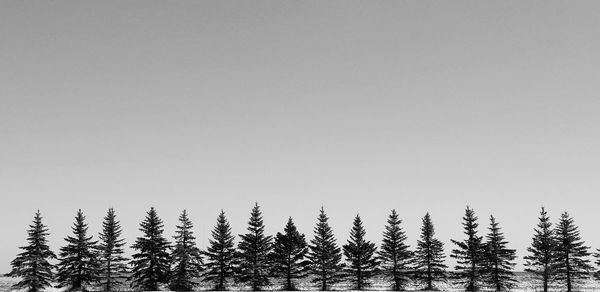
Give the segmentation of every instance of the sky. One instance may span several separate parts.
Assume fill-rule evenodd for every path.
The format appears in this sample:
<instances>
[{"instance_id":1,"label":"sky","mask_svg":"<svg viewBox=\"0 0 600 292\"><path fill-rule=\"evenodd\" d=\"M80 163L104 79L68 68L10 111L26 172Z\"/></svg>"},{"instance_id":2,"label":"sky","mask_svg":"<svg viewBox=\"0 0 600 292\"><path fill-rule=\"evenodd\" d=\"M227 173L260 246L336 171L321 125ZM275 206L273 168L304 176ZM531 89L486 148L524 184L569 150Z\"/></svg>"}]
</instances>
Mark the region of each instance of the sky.
<instances>
[{"instance_id":1,"label":"sky","mask_svg":"<svg viewBox=\"0 0 600 292\"><path fill-rule=\"evenodd\" d=\"M447 255L454 246L449 239L463 239L461 219L468 204L479 217L479 233L484 236L493 213L518 256L520 270L542 205L546 207L554 222L564 210L573 216L588 247L600 248L597 206L600 189L600 81L600 3L596 1L101 1L1 1L0 14L0 273L9 272L10 262L26 242L26 230L38 208L50 230L50 246L56 253L71 229L77 209L82 209L95 239L108 207L114 207L129 245L140 235L139 224L152 205L165 222L165 235L172 238L179 213L186 208L194 224L199 246L205 247L219 211L224 209L236 235L245 232L250 211L256 202L261 206L268 234L281 231L290 215L310 240L320 207L324 206L340 246L347 241L354 215L361 214L369 239L379 245L387 216L393 207L399 213L411 247L417 242L422 217L429 211Z\"/></svg>"}]
</instances>

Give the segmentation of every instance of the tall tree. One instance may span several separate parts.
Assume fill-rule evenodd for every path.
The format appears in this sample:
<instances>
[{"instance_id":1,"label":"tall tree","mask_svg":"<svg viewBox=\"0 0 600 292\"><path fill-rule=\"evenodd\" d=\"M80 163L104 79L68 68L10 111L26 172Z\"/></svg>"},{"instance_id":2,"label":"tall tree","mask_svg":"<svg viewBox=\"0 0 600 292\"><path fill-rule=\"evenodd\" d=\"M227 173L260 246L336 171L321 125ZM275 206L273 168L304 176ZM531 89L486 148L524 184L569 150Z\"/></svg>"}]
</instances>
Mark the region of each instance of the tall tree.
<instances>
[{"instance_id":1,"label":"tall tree","mask_svg":"<svg viewBox=\"0 0 600 292\"><path fill-rule=\"evenodd\" d=\"M213 290L222 291L226 290L227 280L234 276L234 263L235 257L234 238L231 233L231 228L223 210L222 210L218 217L216 226L211 233L212 239L209 239L209 245L204 253L206 257L205 270L203 274L203 281L211 283L214 285Z\"/></svg>"},{"instance_id":2,"label":"tall tree","mask_svg":"<svg viewBox=\"0 0 600 292\"><path fill-rule=\"evenodd\" d=\"M159 217L154 207L148 211L144 220L140 225L140 229L143 233L143 237L138 237L132 247L138 252L132 256L132 273L128 279L131 281L130 286L135 289L155 291L159 289L159 285L168 283L169 279L170 257L169 253L170 249L170 244L163 235L164 229L163 221Z\"/></svg>"},{"instance_id":3,"label":"tall tree","mask_svg":"<svg viewBox=\"0 0 600 292\"><path fill-rule=\"evenodd\" d=\"M485 250L484 246L482 242L482 237L477 235L477 226L478 228L477 218L473 210L467 206L463 220L464 233L468 237L463 241L451 240L458 248L452 250L451 256L457 260L457 265L455 266L457 278L465 285L466 291L476 291L478 290L484 268Z\"/></svg>"},{"instance_id":4,"label":"tall tree","mask_svg":"<svg viewBox=\"0 0 600 292\"><path fill-rule=\"evenodd\" d=\"M256 203L251 212L251 216L248 223L248 233L240 235L241 240L238 244L239 258L239 272L237 281L245 283L249 283L254 291L260 290L265 286L270 284L269 277L270 262L269 255L272 249L272 237L264 235L264 226L262 216L259 205Z\"/></svg>"},{"instance_id":5,"label":"tall tree","mask_svg":"<svg viewBox=\"0 0 600 292\"><path fill-rule=\"evenodd\" d=\"M370 285L370 280L378 270L378 261L376 255L375 256L376 250L375 244L365 239L366 232L361 219L359 215L357 215L354 220L350 234L350 238L343 247L343 252L348 264L346 270L348 275L352 275L351 280L356 290L362 290Z\"/></svg>"},{"instance_id":6,"label":"tall tree","mask_svg":"<svg viewBox=\"0 0 600 292\"><path fill-rule=\"evenodd\" d=\"M179 217L180 225L177 225L176 235L174 237L175 241L173 250L171 255L171 259L173 264L169 285L172 290L177 291L191 291L199 284L192 279L200 277L202 268L202 258L200 250L196 245L195 238L193 234L193 224L187 214L186 210L183 211Z\"/></svg>"},{"instance_id":7,"label":"tall tree","mask_svg":"<svg viewBox=\"0 0 600 292\"><path fill-rule=\"evenodd\" d=\"M85 222L85 217L80 208L76 215L74 225L72 229L74 236L68 236L64 239L68 244L60 249L57 279L58 281L58 287L68 287L72 290L79 290L88 285L93 284L99 280L99 274L100 264L97 253L95 249L97 242L92 240L93 236L87 236L88 225Z\"/></svg>"},{"instance_id":8,"label":"tall tree","mask_svg":"<svg viewBox=\"0 0 600 292\"><path fill-rule=\"evenodd\" d=\"M552 281L555 275L555 270L554 268L556 243L554 237L554 232L552 228L552 225L546 211L543 206L540 213L539 222L534 230L535 233L531 245L527 250L530 254L524 257L526 267L525 271L533 273L542 282L543 292L548 292L550 282Z\"/></svg>"},{"instance_id":9,"label":"tall tree","mask_svg":"<svg viewBox=\"0 0 600 292\"><path fill-rule=\"evenodd\" d=\"M441 241L434 237L435 233L434 226L428 212L422 220L420 240L418 240L414 258L415 263L416 279L424 283L426 286L424 290L435 290L434 282L446 279L445 271L447 267L444 263L444 259L445 259L443 247L444 245Z\"/></svg>"},{"instance_id":10,"label":"tall tree","mask_svg":"<svg viewBox=\"0 0 600 292\"><path fill-rule=\"evenodd\" d=\"M105 291L111 291L122 285L127 276L127 258L124 257L124 252L123 247L125 243L124 239L121 238L122 230L119 221L116 220L116 215L112 207L104 218L102 226L102 231L99 235L100 242L97 247L99 254L100 265L99 282Z\"/></svg>"},{"instance_id":11,"label":"tall tree","mask_svg":"<svg viewBox=\"0 0 600 292\"><path fill-rule=\"evenodd\" d=\"M332 229L328 223L328 218L322 206L321 208L317 224L314 230L314 238L310 241L308 257L311 264L311 273L315 276L312 281L314 283L320 285L320 290L325 291L329 290L333 284L340 282L343 278L343 274L341 273L342 265L340 264L341 258L341 251L336 242Z\"/></svg>"},{"instance_id":12,"label":"tall tree","mask_svg":"<svg viewBox=\"0 0 600 292\"><path fill-rule=\"evenodd\" d=\"M392 287L394 291L401 291L409 280L409 266L411 262L412 253L409 249L409 246L405 243L407 238L403 230L400 225L402 221L400 220L396 210L392 210L388 218L383 235L383 241L378 253L380 263L384 274L393 281Z\"/></svg>"},{"instance_id":13,"label":"tall tree","mask_svg":"<svg viewBox=\"0 0 600 292\"><path fill-rule=\"evenodd\" d=\"M284 279L283 289L288 291L297 290L295 280L301 279L307 276L309 262L306 258L308 251L308 249L304 234L299 233L291 217L290 217L284 229L284 233L277 232L274 242L272 256L273 274Z\"/></svg>"},{"instance_id":14,"label":"tall tree","mask_svg":"<svg viewBox=\"0 0 600 292\"><path fill-rule=\"evenodd\" d=\"M502 291L511 289L517 283L513 271L515 265L514 261L516 257L516 251L507 247L508 242L505 239L504 235L501 231L498 223L493 216L490 216L490 223L489 232L487 236L485 245L486 249L486 258L485 262L486 282L490 285L497 291Z\"/></svg>"},{"instance_id":15,"label":"tall tree","mask_svg":"<svg viewBox=\"0 0 600 292\"><path fill-rule=\"evenodd\" d=\"M5 276L12 277L19 277L21 280L12 286L15 289L25 289L29 292L39 292L50 286L54 278L53 271L54 267L48 260L56 259L56 255L50 249L46 237L49 235L47 226L42 223L42 217L38 209L33 220L33 224L29 226L27 241L28 245L19 248L24 251L18 254L16 258L11 263L12 270Z\"/></svg>"},{"instance_id":16,"label":"tall tree","mask_svg":"<svg viewBox=\"0 0 600 292\"><path fill-rule=\"evenodd\" d=\"M573 287L577 285L579 280L588 278L589 274L592 269L587 258L590 254L589 247L585 246L577 227L574 223L574 221L566 211L561 216L559 222L556 227L555 232L557 246L556 248L557 280L562 281L566 284L567 292L573 291Z\"/></svg>"}]
</instances>

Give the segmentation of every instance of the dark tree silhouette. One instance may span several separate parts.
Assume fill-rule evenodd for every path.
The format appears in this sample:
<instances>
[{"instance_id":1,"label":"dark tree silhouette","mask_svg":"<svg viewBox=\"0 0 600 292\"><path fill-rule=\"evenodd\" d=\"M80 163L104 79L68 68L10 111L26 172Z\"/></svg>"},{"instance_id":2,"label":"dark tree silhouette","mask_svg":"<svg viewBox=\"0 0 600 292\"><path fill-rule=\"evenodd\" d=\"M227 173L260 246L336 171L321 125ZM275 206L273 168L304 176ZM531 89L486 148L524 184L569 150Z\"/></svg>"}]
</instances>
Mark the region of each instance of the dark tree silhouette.
<instances>
[{"instance_id":1,"label":"dark tree silhouette","mask_svg":"<svg viewBox=\"0 0 600 292\"><path fill-rule=\"evenodd\" d=\"M12 286L15 289L25 289L29 292L39 292L50 286L54 278L53 271L54 267L48 260L56 259L56 255L50 250L46 237L49 235L47 226L42 223L42 217L39 210L35 214L32 225L29 225L28 235L27 239L28 245L19 248L24 251L18 254L16 258L11 263L12 270L5 276L12 277L21 277L20 281Z\"/></svg>"},{"instance_id":2,"label":"dark tree silhouette","mask_svg":"<svg viewBox=\"0 0 600 292\"><path fill-rule=\"evenodd\" d=\"M95 249L97 242L92 240L92 236L87 236L88 225L85 222L85 217L80 208L76 215L74 225L72 228L73 236L68 236L64 240L68 243L60 249L57 278L58 282L58 287L69 287L70 290L79 290L98 281L99 279L100 262L97 253Z\"/></svg>"},{"instance_id":3,"label":"dark tree silhouette","mask_svg":"<svg viewBox=\"0 0 600 292\"><path fill-rule=\"evenodd\" d=\"M594 278L595 276L596 280L600 280L600 249L597 249L597 251L594 255L594 256L596 259L596 264L599 268L594 274Z\"/></svg>"},{"instance_id":4,"label":"dark tree silhouette","mask_svg":"<svg viewBox=\"0 0 600 292\"><path fill-rule=\"evenodd\" d=\"M122 285L127 276L127 259L123 256L124 252L123 247L125 243L121 236L122 230L119 221L116 220L116 216L112 207L104 218L102 232L100 232L99 237L100 241L97 247L100 262L99 279L99 283L105 291L110 291Z\"/></svg>"},{"instance_id":5,"label":"dark tree silhouette","mask_svg":"<svg viewBox=\"0 0 600 292\"><path fill-rule=\"evenodd\" d=\"M308 252L308 249L304 234L300 234L290 217L284 229L284 233L277 233L274 242L272 255L271 255L273 267L273 274L280 278L284 278L283 289L288 291L297 290L295 280L301 279L307 277L309 261L305 258Z\"/></svg>"},{"instance_id":6,"label":"dark tree silhouette","mask_svg":"<svg viewBox=\"0 0 600 292\"><path fill-rule=\"evenodd\" d=\"M532 244L527 250L530 255L524 256L526 271L534 274L542 281L543 292L548 292L550 282L552 281L555 275L555 255L556 243L554 237L554 232L552 229L552 224L543 206L540 213L539 222L534 230L535 234L532 240Z\"/></svg>"},{"instance_id":7,"label":"dark tree silhouette","mask_svg":"<svg viewBox=\"0 0 600 292\"><path fill-rule=\"evenodd\" d=\"M460 242L455 240L451 240L458 248L452 250L451 256L457 260L457 265L455 266L457 279L464 284L466 291L478 291L482 275L484 270L485 250L481 237L477 235L477 226L478 228L477 218L473 210L469 207L467 207L463 219L463 224L464 232L467 237L464 241Z\"/></svg>"},{"instance_id":8,"label":"dark tree silhouette","mask_svg":"<svg viewBox=\"0 0 600 292\"><path fill-rule=\"evenodd\" d=\"M486 282L496 290L494 291L503 291L508 290L515 286L516 280L513 271L515 265L514 261L516 257L516 251L507 247L508 242L505 239L504 235L501 231L498 223L493 216L490 216L490 224L489 231L485 245L486 249L486 258L485 262Z\"/></svg>"},{"instance_id":9,"label":"dark tree silhouette","mask_svg":"<svg viewBox=\"0 0 600 292\"><path fill-rule=\"evenodd\" d=\"M207 249L203 254L206 256L205 267L205 271L203 274L203 281L211 283L214 290L221 291L227 290L227 280L234 276L234 263L235 257L234 238L231 233L231 228L223 210L222 210L218 217L216 226L211 233L212 239L209 239L209 245Z\"/></svg>"},{"instance_id":10,"label":"dark tree silhouette","mask_svg":"<svg viewBox=\"0 0 600 292\"><path fill-rule=\"evenodd\" d=\"M180 225L177 225L176 235L174 237L174 246L171 254L172 268L169 286L171 290L178 291L191 291L199 284L192 279L200 277L202 268L202 258L200 250L196 245L195 238L193 234L193 224L187 214L186 210L183 211L179 217Z\"/></svg>"},{"instance_id":11,"label":"dark tree silhouette","mask_svg":"<svg viewBox=\"0 0 600 292\"><path fill-rule=\"evenodd\" d=\"M262 216L259 205L256 203L252 210L250 219L248 223L248 233L239 236L241 239L238 245L239 271L237 281L250 284L252 290L257 291L270 284L269 278L270 262L269 255L272 249L272 237L264 235L264 226Z\"/></svg>"},{"instance_id":12,"label":"dark tree silhouette","mask_svg":"<svg viewBox=\"0 0 600 292\"><path fill-rule=\"evenodd\" d=\"M423 290L434 290L435 288L434 283L446 279L445 271L447 267L444 263L445 256L443 248L444 244L439 240L434 237L435 233L434 227L429 213L426 213L422 221L420 240L417 241L417 246L414 257L415 263L416 279L425 284L426 286Z\"/></svg>"},{"instance_id":13,"label":"dark tree silhouette","mask_svg":"<svg viewBox=\"0 0 600 292\"><path fill-rule=\"evenodd\" d=\"M556 244L556 279L565 283L567 292L573 291L573 287L577 285L579 280L587 279L592 269L587 258L590 254L589 247L585 246L577 227L572 219L566 211L561 216L555 230Z\"/></svg>"},{"instance_id":14,"label":"dark tree silhouette","mask_svg":"<svg viewBox=\"0 0 600 292\"><path fill-rule=\"evenodd\" d=\"M163 235L164 229L164 225L162 221L159 217L154 207L148 211L144 220L140 225L140 229L143 233L143 237L138 237L132 247L138 252L132 256L132 273L129 278L131 287L135 289L155 291L159 289L159 285L169 283L170 254L170 244Z\"/></svg>"},{"instance_id":15,"label":"dark tree silhouette","mask_svg":"<svg viewBox=\"0 0 600 292\"><path fill-rule=\"evenodd\" d=\"M407 238L400 225L402 221L399 218L395 210L392 210L388 218L383 235L383 239L382 244L378 252L379 259L382 271L386 277L391 278L393 282L392 287L394 291L401 291L409 280L409 267L412 255L407 244L405 244Z\"/></svg>"},{"instance_id":16,"label":"dark tree silhouette","mask_svg":"<svg viewBox=\"0 0 600 292\"><path fill-rule=\"evenodd\" d=\"M340 264L341 258L341 251L337 244L331 228L328 223L328 218L322 206L321 208L317 224L314 230L314 238L310 241L308 257L311 264L311 273L315 276L312 280L312 282L319 285L321 291L325 291L330 290L331 286L339 282L343 279L343 274L341 273L342 265Z\"/></svg>"},{"instance_id":17,"label":"dark tree silhouette","mask_svg":"<svg viewBox=\"0 0 600 292\"><path fill-rule=\"evenodd\" d=\"M362 290L370 285L370 280L378 270L378 261L376 255L376 249L375 244L368 241L364 238L366 234L362 221L359 215L357 215L354 220L350 234L350 238L343 247L343 252L348 264L346 270L356 290Z\"/></svg>"}]
</instances>

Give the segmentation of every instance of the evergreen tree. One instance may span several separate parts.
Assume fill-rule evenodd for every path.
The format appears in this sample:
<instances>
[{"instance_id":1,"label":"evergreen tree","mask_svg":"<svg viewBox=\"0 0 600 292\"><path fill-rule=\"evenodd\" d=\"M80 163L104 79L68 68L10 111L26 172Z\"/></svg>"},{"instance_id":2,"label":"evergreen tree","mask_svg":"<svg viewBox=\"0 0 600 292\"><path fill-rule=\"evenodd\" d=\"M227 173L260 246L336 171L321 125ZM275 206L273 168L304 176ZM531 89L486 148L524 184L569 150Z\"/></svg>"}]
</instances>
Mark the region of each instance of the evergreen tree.
<instances>
[{"instance_id":1,"label":"evergreen tree","mask_svg":"<svg viewBox=\"0 0 600 292\"><path fill-rule=\"evenodd\" d=\"M485 246L486 248L486 282L492 286L497 291L503 291L514 287L516 282L513 270L515 265L514 261L516 257L515 255L516 251L507 247L508 242L505 240L504 235L500 230L499 224L498 224L493 216L490 216L490 225Z\"/></svg>"},{"instance_id":2,"label":"evergreen tree","mask_svg":"<svg viewBox=\"0 0 600 292\"><path fill-rule=\"evenodd\" d=\"M5 276L12 277L19 277L21 280L12 286L15 289L25 289L29 292L39 292L50 286L54 278L53 271L54 267L48 260L56 259L56 255L51 251L47 243L48 229L42 222L42 218L39 209L34 216L33 224L29 226L27 241L28 245L19 248L24 251L18 254L16 258L11 263L12 270Z\"/></svg>"},{"instance_id":3,"label":"evergreen tree","mask_svg":"<svg viewBox=\"0 0 600 292\"><path fill-rule=\"evenodd\" d=\"M135 289L155 291L159 289L160 284L169 282L170 254L169 256L170 245L166 238L162 235L164 231L164 225L162 221L159 217L154 207L148 211L144 220L140 225L140 230L144 233L143 237L138 237L132 247L138 252L132 256L132 273L128 279L131 281L130 286Z\"/></svg>"},{"instance_id":4,"label":"evergreen tree","mask_svg":"<svg viewBox=\"0 0 600 292\"><path fill-rule=\"evenodd\" d=\"M364 238L366 234L362 221L359 215L357 215L354 220L350 234L350 238L343 247L343 252L348 264L346 271L348 275L351 275L351 280L356 290L362 290L370 285L370 280L378 270L378 261L375 255L376 251L375 244L368 241Z\"/></svg>"},{"instance_id":5,"label":"evergreen tree","mask_svg":"<svg viewBox=\"0 0 600 292\"><path fill-rule=\"evenodd\" d=\"M284 229L284 234L278 232L275 238L272 253L273 274L284 279L283 289L288 291L297 290L294 280L303 278L307 276L309 261L305 259L308 252L308 249L304 234L300 234L290 217Z\"/></svg>"},{"instance_id":6,"label":"evergreen tree","mask_svg":"<svg viewBox=\"0 0 600 292\"><path fill-rule=\"evenodd\" d=\"M469 207L467 207L463 219L463 226L465 235L467 235L467 239L461 242L452 239L452 242L459 247L452 250L451 256L457 260L457 265L455 266L457 279L465 284L466 291L477 291L479 286L484 267L485 249L481 237L477 235L477 226L478 228L477 218L473 210Z\"/></svg>"},{"instance_id":7,"label":"evergreen tree","mask_svg":"<svg viewBox=\"0 0 600 292\"><path fill-rule=\"evenodd\" d=\"M315 236L310 242L309 249L308 258L311 264L311 273L315 276L312 281L312 282L320 285L320 291L326 291L330 289L332 285L341 281L343 277L341 273L342 265L340 264L341 258L341 251L337 244L331 228L328 223L328 218L322 206L318 219L318 222L314 230Z\"/></svg>"},{"instance_id":8,"label":"evergreen tree","mask_svg":"<svg viewBox=\"0 0 600 292\"><path fill-rule=\"evenodd\" d=\"M402 221L399 218L395 210L392 210L388 218L383 235L383 241L378 253L382 269L385 275L393 280L393 291L401 291L409 280L408 272L411 261L412 254L409 249L409 246L405 242L407 238L403 230L400 225Z\"/></svg>"},{"instance_id":9,"label":"evergreen tree","mask_svg":"<svg viewBox=\"0 0 600 292\"><path fill-rule=\"evenodd\" d=\"M197 248L194 235L192 230L193 226L192 222L188 217L186 210L183 210L179 218L180 223L177 227L173 251L171 256L173 267L170 279L170 288L175 291L192 291L194 287L199 284L191 280L199 277L202 269L202 257L199 248Z\"/></svg>"},{"instance_id":10,"label":"evergreen tree","mask_svg":"<svg viewBox=\"0 0 600 292\"><path fill-rule=\"evenodd\" d=\"M123 247L125 243L121 236L122 231L119 221L116 220L116 216L113 208L109 208L107 215L104 218L102 231L99 235L100 242L97 247L99 253L100 267L99 279L101 285L105 291L110 291L122 285L127 276L127 259L123 256L124 252Z\"/></svg>"},{"instance_id":11,"label":"evergreen tree","mask_svg":"<svg viewBox=\"0 0 600 292\"><path fill-rule=\"evenodd\" d=\"M596 258L596 264L599 268L600 266L600 249L597 249L597 251L594 255ZM600 269L594 273L594 277L598 280L600 280Z\"/></svg>"},{"instance_id":12,"label":"evergreen tree","mask_svg":"<svg viewBox=\"0 0 600 292\"><path fill-rule=\"evenodd\" d=\"M417 247L415 253L415 262L416 278L427 285L424 290L435 290L434 282L446 279L445 271L447 267L444 263L443 243L434 237L435 233L433 224L429 213L426 213L422 221L420 240L417 241Z\"/></svg>"},{"instance_id":13,"label":"evergreen tree","mask_svg":"<svg viewBox=\"0 0 600 292\"><path fill-rule=\"evenodd\" d=\"M212 239L209 239L209 246L204 254L206 257L205 271L203 274L203 281L209 282L214 285L214 290L221 291L226 290L227 280L234 275L234 271L233 267L235 254L234 242L234 238L231 233L231 228L222 209L218 217L216 226L211 233Z\"/></svg>"},{"instance_id":14,"label":"evergreen tree","mask_svg":"<svg viewBox=\"0 0 600 292\"><path fill-rule=\"evenodd\" d=\"M535 234L532 240L532 245L527 250L530 254L524 257L526 267L525 271L533 273L541 280L543 288L543 292L548 292L550 282L552 281L555 275L555 255L556 243L554 239L554 233L552 229L552 225L545 209L542 206L540 214L539 221L536 229L534 229Z\"/></svg>"},{"instance_id":15,"label":"evergreen tree","mask_svg":"<svg viewBox=\"0 0 600 292\"><path fill-rule=\"evenodd\" d=\"M556 244L556 264L557 280L562 281L566 284L567 292L573 291L573 286L577 285L579 280L588 278L589 274L592 269L587 258L590 254L589 247L585 246L577 227L572 219L566 211L561 216L555 230Z\"/></svg>"},{"instance_id":16,"label":"evergreen tree","mask_svg":"<svg viewBox=\"0 0 600 292\"><path fill-rule=\"evenodd\" d=\"M241 240L238 245L239 269L239 274L236 281L240 282L249 283L254 291L260 290L265 286L271 284L268 277L270 266L270 262L269 255L272 249L272 236L264 236L264 226L261 211L257 203L252 210L250 219L248 223L247 234L240 235Z\"/></svg>"},{"instance_id":17,"label":"evergreen tree","mask_svg":"<svg viewBox=\"0 0 600 292\"><path fill-rule=\"evenodd\" d=\"M99 274L100 264L95 247L97 242L92 240L92 236L87 236L88 225L85 222L85 217L80 208L76 214L74 226L72 228L73 236L69 236L65 239L68 244L60 249L57 279L59 283L57 287L70 287L71 290L79 290L88 285L93 284L99 280Z\"/></svg>"}]
</instances>

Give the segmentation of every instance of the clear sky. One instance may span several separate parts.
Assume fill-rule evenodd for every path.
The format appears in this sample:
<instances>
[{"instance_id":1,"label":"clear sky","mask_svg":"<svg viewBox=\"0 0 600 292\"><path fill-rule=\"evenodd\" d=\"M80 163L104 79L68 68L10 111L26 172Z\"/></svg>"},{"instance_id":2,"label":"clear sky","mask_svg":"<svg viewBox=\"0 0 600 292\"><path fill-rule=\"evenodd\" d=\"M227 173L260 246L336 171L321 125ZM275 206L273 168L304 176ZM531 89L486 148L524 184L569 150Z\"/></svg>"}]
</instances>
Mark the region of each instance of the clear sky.
<instances>
[{"instance_id":1,"label":"clear sky","mask_svg":"<svg viewBox=\"0 0 600 292\"><path fill-rule=\"evenodd\" d=\"M597 206L600 189L600 3L596 1L268 1L1 1L0 12L0 272L8 272L10 262L25 243L26 229L38 207L51 231L50 244L56 252L71 228L76 209L82 208L95 235L108 208L114 206L129 244L139 235L138 224L152 205L166 223L166 235L172 236L179 212L185 207L194 221L199 244L204 247L220 209L224 208L236 234L244 232L253 202L261 204L269 234L282 230L289 215L309 238L321 205L325 207L339 241L345 243L354 216L360 212L367 229L367 237L379 244L386 217L392 207L400 213L412 247L417 239L421 217L429 210L448 254L452 246L449 238L462 239L461 218L468 203L480 218L480 233L486 232L489 214L494 214L520 257L529 244L541 205L546 206L554 220L564 210L571 212L589 246L600 248Z\"/></svg>"}]
</instances>

